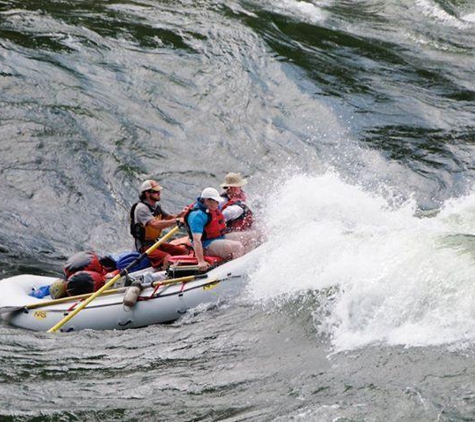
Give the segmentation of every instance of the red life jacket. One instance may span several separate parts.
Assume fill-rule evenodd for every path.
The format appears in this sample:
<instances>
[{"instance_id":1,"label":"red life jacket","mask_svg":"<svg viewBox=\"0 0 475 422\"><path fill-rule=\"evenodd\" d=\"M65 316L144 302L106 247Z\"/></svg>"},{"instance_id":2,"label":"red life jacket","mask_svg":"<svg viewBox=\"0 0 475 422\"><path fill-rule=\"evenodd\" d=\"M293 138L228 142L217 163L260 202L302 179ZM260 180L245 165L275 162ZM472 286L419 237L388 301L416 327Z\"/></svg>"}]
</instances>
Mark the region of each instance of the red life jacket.
<instances>
[{"instance_id":1,"label":"red life jacket","mask_svg":"<svg viewBox=\"0 0 475 422\"><path fill-rule=\"evenodd\" d=\"M208 221L204 228L204 231L202 236L202 240L207 240L214 239L220 237L224 235L226 230L226 223L224 217L219 209L215 210L211 210L205 207L201 202L197 201L189 207L189 209L184 216L184 221L191 240L193 236L188 223L188 218L191 212L199 210L207 214Z\"/></svg>"},{"instance_id":2,"label":"red life jacket","mask_svg":"<svg viewBox=\"0 0 475 422\"><path fill-rule=\"evenodd\" d=\"M254 219L252 211L249 208L244 202L245 198L244 194L242 197L236 197L229 200L222 208L223 212L228 206L237 205L243 209L243 213L237 218L226 222L226 232L242 231L249 230L254 223ZM227 197L227 194L222 196Z\"/></svg>"}]
</instances>

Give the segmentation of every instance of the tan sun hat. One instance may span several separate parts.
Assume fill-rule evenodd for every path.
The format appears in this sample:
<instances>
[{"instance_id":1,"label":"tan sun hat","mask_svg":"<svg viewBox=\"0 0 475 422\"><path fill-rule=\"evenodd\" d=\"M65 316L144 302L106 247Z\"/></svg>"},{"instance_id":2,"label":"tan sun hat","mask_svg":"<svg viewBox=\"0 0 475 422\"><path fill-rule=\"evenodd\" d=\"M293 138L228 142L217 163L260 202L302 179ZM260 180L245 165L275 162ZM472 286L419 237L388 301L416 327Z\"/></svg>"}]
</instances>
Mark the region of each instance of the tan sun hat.
<instances>
[{"instance_id":1,"label":"tan sun hat","mask_svg":"<svg viewBox=\"0 0 475 422\"><path fill-rule=\"evenodd\" d=\"M220 186L224 188L229 187L241 187L247 184L247 179L243 179L240 173L228 173L225 177L225 183L221 184Z\"/></svg>"},{"instance_id":2,"label":"tan sun hat","mask_svg":"<svg viewBox=\"0 0 475 422\"><path fill-rule=\"evenodd\" d=\"M154 180L147 180L142 183L140 190L141 193L152 190L155 191L160 191L164 188L163 187L159 185L159 183Z\"/></svg>"}]
</instances>

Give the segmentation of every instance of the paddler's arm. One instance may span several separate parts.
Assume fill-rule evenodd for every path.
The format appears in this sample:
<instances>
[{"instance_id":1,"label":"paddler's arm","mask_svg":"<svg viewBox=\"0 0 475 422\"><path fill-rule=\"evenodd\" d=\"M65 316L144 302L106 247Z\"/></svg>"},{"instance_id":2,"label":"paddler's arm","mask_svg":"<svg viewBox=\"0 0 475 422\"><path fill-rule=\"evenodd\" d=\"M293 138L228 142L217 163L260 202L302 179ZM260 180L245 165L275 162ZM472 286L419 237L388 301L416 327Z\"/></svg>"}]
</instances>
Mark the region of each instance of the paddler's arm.
<instances>
[{"instance_id":1,"label":"paddler's arm","mask_svg":"<svg viewBox=\"0 0 475 422\"><path fill-rule=\"evenodd\" d=\"M164 229L172 226L176 224L176 223L175 219L166 220L162 219L159 219L155 217L147 222L146 225L150 225L152 227L156 229Z\"/></svg>"},{"instance_id":2,"label":"paddler's arm","mask_svg":"<svg viewBox=\"0 0 475 422\"><path fill-rule=\"evenodd\" d=\"M180 218L184 217L187 212L188 212L189 208L188 206L185 206L180 213L176 215L176 218Z\"/></svg>"},{"instance_id":3,"label":"paddler's arm","mask_svg":"<svg viewBox=\"0 0 475 422\"><path fill-rule=\"evenodd\" d=\"M195 254L196 257L198 261L198 268L202 271L206 270L209 267L209 263L204 260L204 253L202 243L201 241L202 237L202 233L193 233L193 247Z\"/></svg>"},{"instance_id":4,"label":"paddler's arm","mask_svg":"<svg viewBox=\"0 0 475 422\"><path fill-rule=\"evenodd\" d=\"M180 220L183 224L183 220L182 217L189 211L187 210L191 207L186 206L177 214L169 214L162 209L163 214L162 215L162 219L165 220L173 220L180 219Z\"/></svg>"},{"instance_id":5,"label":"paddler's arm","mask_svg":"<svg viewBox=\"0 0 475 422\"><path fill-rule=\"evenodd\" d=\"M168 214L163 216L164 221L165 220L168 220L173 219L173 220L177 219L181 219L186 214L189 209L189 207L187 206L185 206L180 213L176 214Z\"/></svg>"}]
</instances>

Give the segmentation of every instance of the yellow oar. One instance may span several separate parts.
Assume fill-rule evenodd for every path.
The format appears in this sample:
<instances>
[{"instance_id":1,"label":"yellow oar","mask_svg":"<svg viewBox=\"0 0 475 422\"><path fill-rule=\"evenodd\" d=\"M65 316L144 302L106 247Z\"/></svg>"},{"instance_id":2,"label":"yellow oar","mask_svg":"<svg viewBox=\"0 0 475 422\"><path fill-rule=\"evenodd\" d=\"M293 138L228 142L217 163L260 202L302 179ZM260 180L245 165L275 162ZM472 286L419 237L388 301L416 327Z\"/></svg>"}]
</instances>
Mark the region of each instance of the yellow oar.
<instances>
[{"instance_id":1,"label":"yellow oar","mask_svg":"<svg viewBox=\"0 0 475 422\"><path fill-rule=\"evenodd\" d=\"M178 278L170 279L166 280L156 281L151 284L152 288L158 285L162 286L179 283L185 283L196 280L206 278L209 276L206 274L196 274L198 275L193 275L185 276Z\"/></svg>"},{"instance_id":2,"label":"yellow oar","mask_svg":"<svg viewBox=\"0 0 475 422\"><path fill-rule=\"evenodd\" d=\"M83 302L73 311L46 332L51 333L55 332L58 330L66 323L70 320L76 315L91 302L100 295L111 286L118 280L123 276L128 273L129 270L152 252L157 249L160 245L171 237L179 230L179 226L175 226L165 235L153 245L132 262L118 274L110 280Z\"/></svg>"},{"instance_id":3,"label":"yellow oar","mask_svg":"<svg viewBox=\"0 0 475 422\"><path fill-rule=\"evenodd\" d=\"M72 302L80 300L85 299L92 295L94 293L84 294L64 297L52 300L47 301L43 301L31 304L20 306L7 306L0 308L0 314L14 312L22 310L28 310L50 306L63 303ZM127 288L123 286L123 288L110 289L103 292L103 295L107 295L114 294L121 292L125 292Z\"/></svg>"}]
</instances>

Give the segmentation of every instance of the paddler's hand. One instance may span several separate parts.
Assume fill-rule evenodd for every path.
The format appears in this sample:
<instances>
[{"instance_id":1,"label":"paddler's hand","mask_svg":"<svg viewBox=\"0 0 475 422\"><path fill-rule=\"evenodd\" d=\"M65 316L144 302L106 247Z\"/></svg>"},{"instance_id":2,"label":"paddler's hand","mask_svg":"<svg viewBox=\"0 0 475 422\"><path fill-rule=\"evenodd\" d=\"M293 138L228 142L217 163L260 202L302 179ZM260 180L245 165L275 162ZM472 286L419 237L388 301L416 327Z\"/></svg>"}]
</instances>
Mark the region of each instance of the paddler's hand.
<instances>
[{"instance_id":1,"label":"paddler's hand","mask_svg":"<svg viewBox=\"0 0 475 422\"><path fill-rule=\"evenodd\" d=\"M203 260L198 262L198 269L203 272L207 270L209 268L210 264L208 262Z\"/></svg>"}]
</instances>

